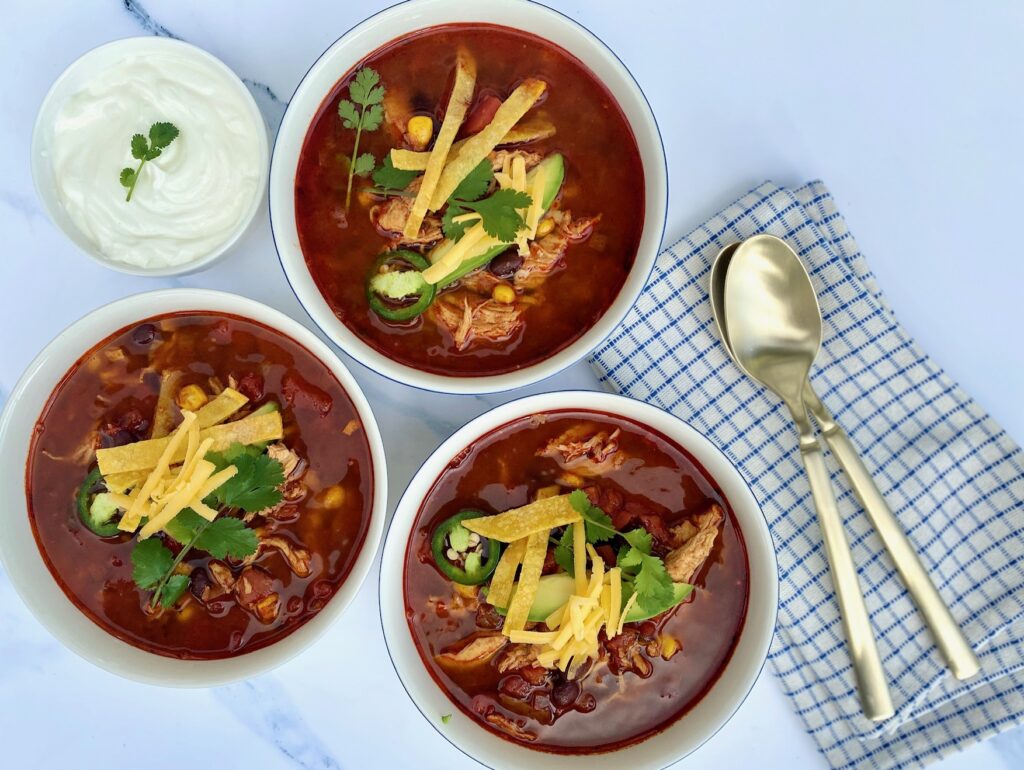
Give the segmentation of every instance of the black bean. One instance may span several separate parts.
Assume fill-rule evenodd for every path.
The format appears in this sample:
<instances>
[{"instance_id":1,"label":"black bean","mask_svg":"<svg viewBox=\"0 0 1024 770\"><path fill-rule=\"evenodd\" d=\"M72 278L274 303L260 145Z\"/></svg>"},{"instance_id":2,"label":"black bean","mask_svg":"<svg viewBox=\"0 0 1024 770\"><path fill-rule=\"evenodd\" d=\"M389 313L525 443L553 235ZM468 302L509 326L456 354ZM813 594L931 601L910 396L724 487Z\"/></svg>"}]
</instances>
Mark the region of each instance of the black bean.
<instances>
[{"instance_id":1,"label":"black bean","mask_svg":"<svg viewBox=\"0 0 1024 770\"><path fill-rule=\"evenodd\" d=\"M550 698L553 705L559 709L565 709L574 704L580 693L580 685L575 680L562 680L553 687Z\"/></svg>"},{"instance_id":2,"label":"black bean","mask_svg":"<svg viewBox=\"0 0 1024 770\"><path fill-rule=\"evenodd\" d=\"M154 324L148 323L140 325L133 330L132 335L132 341L136 344L142 346L148 345L153 342L157 335L157 330Z\"/></svg>"},{"instance_id":3,"label":"black bean","mask_svg":"<svg viewBox=\"0 0 1024 770\"><path fill-rule=\"evenodd\" d=\"M488 270L497 277L502 278L509 278L520 268L523 263L523 258L516 249L509 249L490 260Z\"/></svg>"}]
</instances>

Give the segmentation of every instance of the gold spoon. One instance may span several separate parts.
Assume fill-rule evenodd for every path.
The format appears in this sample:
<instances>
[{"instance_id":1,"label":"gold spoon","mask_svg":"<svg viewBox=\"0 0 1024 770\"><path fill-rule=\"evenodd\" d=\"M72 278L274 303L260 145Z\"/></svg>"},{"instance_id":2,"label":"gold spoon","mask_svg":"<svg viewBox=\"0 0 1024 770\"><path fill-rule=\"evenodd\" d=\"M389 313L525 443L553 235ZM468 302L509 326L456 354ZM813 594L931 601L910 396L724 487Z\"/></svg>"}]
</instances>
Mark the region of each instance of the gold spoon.
<instances>
[{"instance_id":1,"label":"gold spoon","mask_svg":"<svg viewBox=\"0 0 1024 770\"><path fill-rule=\"evenodd\" d=\"M839 425L814 390L809 379L805 379L802 395L803 402L814 417L829 448L848 478L851 488L878 533L898 572L932 632L938 646L954 676L962 680L974 676L980 669L980 663L921 562L915 550L870 475L845 431ZM739 244L729 244L719 253L712 266L710 295L713 313L727 351L733 356L724 306L726 277L733 256ZM790 259L803 267L798 257L783 240L765 235L766 245L780 252L776 259L783 259L782 251L788 252Z\"/></svg>"}]
</instances>

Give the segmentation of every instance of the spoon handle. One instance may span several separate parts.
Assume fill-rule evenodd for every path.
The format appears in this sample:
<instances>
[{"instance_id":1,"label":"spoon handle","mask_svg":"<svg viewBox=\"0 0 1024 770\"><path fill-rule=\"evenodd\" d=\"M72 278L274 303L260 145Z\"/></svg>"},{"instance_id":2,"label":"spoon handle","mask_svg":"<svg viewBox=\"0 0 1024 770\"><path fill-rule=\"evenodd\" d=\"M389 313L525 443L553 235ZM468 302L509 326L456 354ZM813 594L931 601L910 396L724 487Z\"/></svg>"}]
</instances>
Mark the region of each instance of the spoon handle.
<instances>
[{"instance_id":1,"label":"spoon handle","mask_svg":"<svg viewBox=\"0 0 1024 770\"><path fill-rule=\"evenodd\" d=\"M863 713L873 721L881 721L893 716L894 710L887 682L854 564L822 451L802 404L791 410L800 432L800 451L808 477L850 651Z\"/></svg>"},{"instance_id":2,"label":"spoon handle","mask_svg":"<svg viewBox=\"0 0 1024 770\"><path fill-rule=\"evenodd\" d=\"M914 548L874 482L845 431L838 425L829 411L816 394L808 381L804 391L804 400L819 424L822 434L832 453L846 474L852 489L878 533L898 572L932 632L936 642L954 676L962 680L974 676L980 669L980 662L928 574Z\"/></svg>"}]
</instances>

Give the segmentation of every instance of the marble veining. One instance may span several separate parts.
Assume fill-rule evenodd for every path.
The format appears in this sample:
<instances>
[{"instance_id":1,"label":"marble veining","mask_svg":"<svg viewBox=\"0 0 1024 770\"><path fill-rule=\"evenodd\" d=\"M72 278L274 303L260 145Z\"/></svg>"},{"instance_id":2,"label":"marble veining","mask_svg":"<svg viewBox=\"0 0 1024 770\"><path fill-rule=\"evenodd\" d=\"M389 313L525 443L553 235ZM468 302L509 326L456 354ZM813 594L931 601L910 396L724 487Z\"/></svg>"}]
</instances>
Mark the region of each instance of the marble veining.
<instances>
[{"instance_id":1,"label":"marble veining","mask_svg":"<svg viewBox=\"0 0 1024 770\"><path fill-rule=\"evenodd\" d=\"M926 238L929 228L902 205L906 195L921 197L928 223L955 219L928 191L955 189L957 180L929 176L949 149L927 131L915 131L912 142L882 118L885 111L916 126L942 125L966 147L964 184L983 177L994 187L957 200L956 216L990 222L1005 198L1001 220L1013 221L1015 173L1000 181L1016 139L1008 128L1024 121L1024 108L977 84L962 114L944 92L926 102L912 101L932 71L958 65L940 52L954 50L963 30L955 18L933 13L934 55L922 45L914 89L902 88L886 103L906 56L891 58L881 46L865 65L863 40L884 38L888 30L905 45L919 29L915 18L883 7L835 11L826 23L799 0L782 0L764 12L743 3L688 6L667 19L661 0L635 0L629 10L647 31L641 40L624 21L624 7L609 0L547 0L561 11L582 21L614 47L644 87L665 132L673 193L668 234L683 233L758 180L798 181L820 174L840 198L903 320L993 412L1020 439L1019 399L1024 361L993 378L976 362L995 360L976 314L954 271L934 271L932 291L949 292L940 312L918 299L923 289L912 249L899 250L901 233ZM149 770L179 770L180 756L152 749L151 728L119 730L125 714L159 714L161 736L178 735L209 766L275 768L400 767L453 770L477 766L443 740L408 701L383 648L377 612L377 566L347 612L313 647L272 674L209 691L160 689L124 681L91 667L63 648L31 617L0 568L0 734L19 737L4 749L9 766L22 768L144 766ZM291 294L275 256L265 208L234 254L203 274L175 279L149 280L110 273L84 257L48 222L32 188L27 158L35 110L49 85L69 61L97 44L139 33L189 40L231 60L275 134L287 103L276 94L292 92L313 59L341 33L393 0L215 3L192 0L63 0L61 25L53 25L32 0L12 0L3 9L3 28L17 31L0 51L0 71L6 72L4 117L0 124L0 227L5 232L0 281L10 294L0 306L0 405L36 353L66 325L96 306L136 292L171 286L218 288L262 300L312 325ZM386 443L392 507L428 452L467 420L500 403L542 390L598 387L585 363L519 393L460 398L421 392L384 380L343 355L370 400ZM762 767L825 767L767 670L742 709L716 737L684 763L688 769L748 764L754 745ZM1018 728L933 766L942 770L1024 767L1024 732ZM983 72L1009 71L1000 47L1014 50L1022 25L991 8L972 17L972 28L989 43L974 57ZM762 65L757 79L710 36L692 31L724 29ZM1019 286L1024 277L1015 256L980 246L972 252L1014 278L987 290ZM808 64L824 56L847 65L825 67L832 79L807 100ZM992 313L1007 328L1020 328L1020 305L995 298ZM975 136L976 114L986 110L1017 110ZM873 120L852 119L848 102L862 91L872 96L860 112ZM961 345L943 324L948 315L967 328L969 343ZM790 36L788 45L765 48L765 28ZM681 61L668 72L651 50L671 50ZM901 185L889 185L894 151L900 150ZM775 109L773 122L764 121L757 107ZM61 740L53 739L53 724L61 724ZM905 101L914 119L899 112ZM777 86L766 76L775 67Z\"/></svg>"}]
</instances>

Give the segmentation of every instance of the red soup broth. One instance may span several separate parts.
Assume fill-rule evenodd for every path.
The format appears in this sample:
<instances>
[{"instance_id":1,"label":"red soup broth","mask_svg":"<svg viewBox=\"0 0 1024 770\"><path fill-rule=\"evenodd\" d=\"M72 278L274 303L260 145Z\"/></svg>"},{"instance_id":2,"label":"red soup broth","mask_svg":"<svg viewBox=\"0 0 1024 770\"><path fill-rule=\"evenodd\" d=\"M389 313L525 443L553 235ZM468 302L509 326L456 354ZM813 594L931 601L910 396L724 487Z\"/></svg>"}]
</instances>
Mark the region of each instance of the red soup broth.
<instances>
[{"instance_id":1,"label":"red soup broth","mask_svg":"<svg viewBox=\"0 0 1024 770\"><path fill-rule=\"evenodd\" d=\"M516 370L544 360L578 339L601 317L616 298L634 262L644 222L644 172L634 134L613 96L585 65L565 50L528 32L487 24L456 24L428 28L388 43L362 60L339 81L325 99L306 136L297 170L295 192L296 222L301 248L315 283L337 317L365 343L391 359L425 372L461 376L488 376ZM524 328L511 340L476 344L463 351L456 350L448 337L423 316L404 325L387 324L369 308L365 292L367 274L387 243L368 216L373 203L354 194L349 212L344 209L347 169L341 161L352 153L355 132L343 127L336 110L357 70L367 65L377 70L386 89L406 90L415 111L433 116L440 126L460 45L477 59L476 103L505 99L524 78L538 77L549 85L540 103L526 115L549 119L557 128L555 136L523 146L533 153L561 152L567 163L559 207L576 215L601 216L589 238L568 248L564 268L549 275L524 313ZM405 147L403 138L386 121L379 130L361 135L358 153L371 152L379 161L393 146Z\"/></svg>"},{"instance_id":2,"label":"red soup broth","mask_svg":"<svg viewBox=\"0 0 1024 770\"><path fill-rule=\"evenodd\" d=\"M260 323L220 313L186 312L151 318L116 331L84 355L64 376L38 418L27 462L26 491L31 524L44 561L67 596L87 617L115 637L144 650L173 658L210 659L230 657L262 648L290 634L322 609L345 580L359 553L369 527L373 481L369 445L352 401L327 367L299 343ZM312 574L302 579L291 572L281 555L273 551L262 552L255 563L272 575L282 608L273 624L263 624L233 601L205 608L193 602L154 617L143 611L147 599L132 581L131 551L136 541L128 535L100 539L80 522L75 507L75 494L94 461L95 447L112 445L109 438L95 439L99 426L134 425L144 433L156 403L163 370L183 371L182 385L205 382L212 376L262 383L255 405L272 400L281 405L286 442L310 464L305 476L307 492L288 523L277 523L275 532L312 552ZM332 510L322 506L323 490L336 485L344 491L343 505ZM184 561L194 568L204 567L211 557L196 551Z\"/></svg>"},{"instance_id":3,"label":"red soup broth","mask_svg":"<svg viewBox=\"0 0 1024 770\"><path fill-rule=\"evenodd\" d=\"M404 591L408 624L416 646L429 673L461 711L498 736L534 749L557 753L578 754L610 751L638 742L668 727L694 706L714 684L732 656L744 625L749 593L749 567L742 533L718 485L691 455L666 436L625 418L591 411L557 411L520 418L480 438L458 455L440 475L422 503L405 556ZM537 450L581 420L596 425L598 429L621 429L620 448L631 460L601 479L631 500L659 512L667 526L716 502L725 510L725 521L711 555L694 578L695 592L675 609L653 619L656 634L674 637L682 648L668 660L654 659L651 677L643 679L630 672L615 677L603 662L597 663L583 681L582 692L592 695L596 706L590 712L567 711L550 724L542 724L506 707L498 689L503 677L492 665L474 669L471 676L456 676L438 665L434 657L477 630L474 613L451 612L437 604L451 596L451 582L435 567L430 550L431 533L440 522L467 507L493 513L528 504L538 489L551 485L561 471L553 459L537 456ZM492 726L484 717L496 711L535 736L534 740L519 740Z\"/></svg>"}]
</instances>

